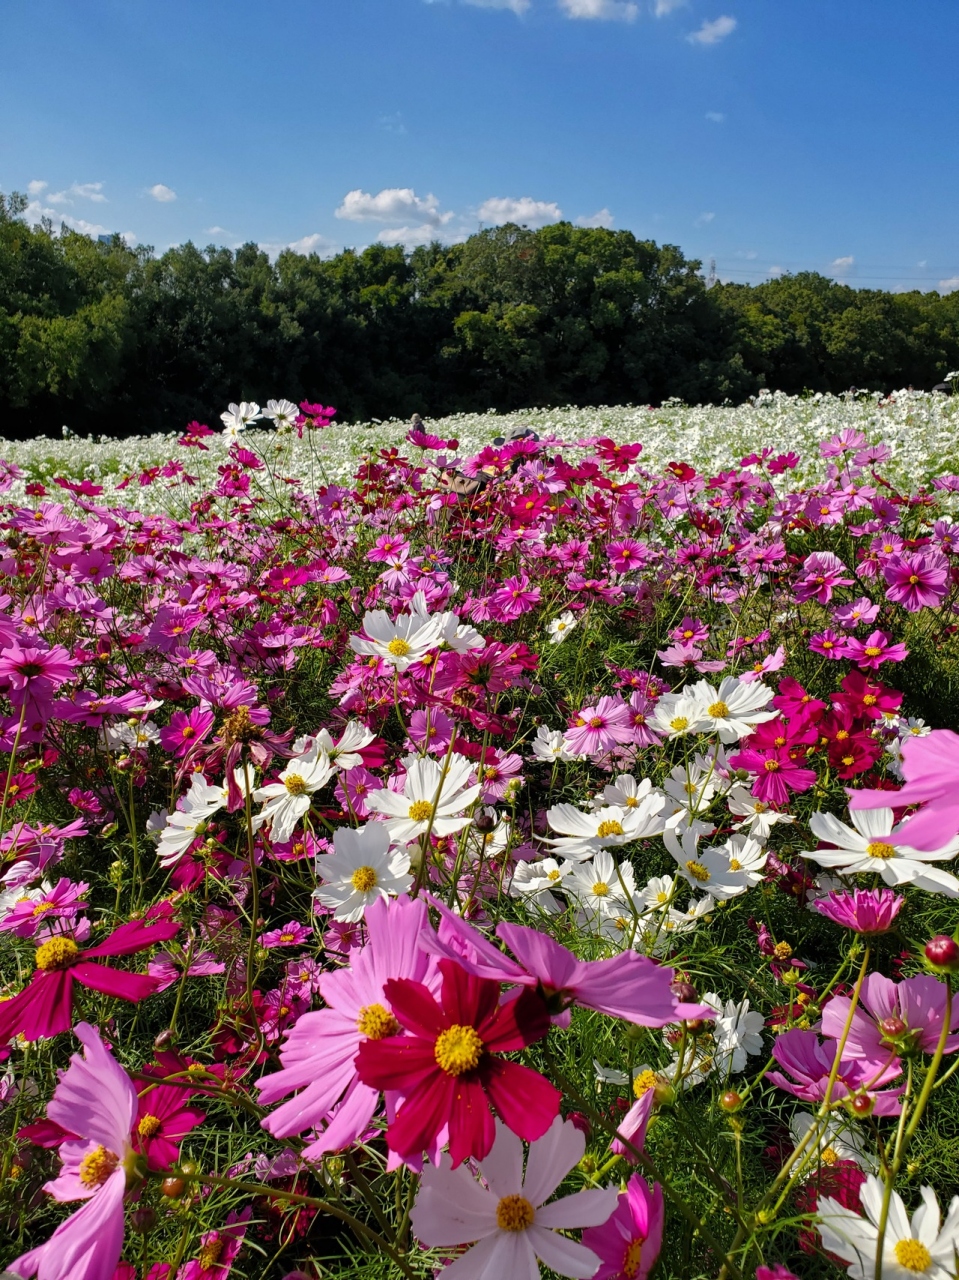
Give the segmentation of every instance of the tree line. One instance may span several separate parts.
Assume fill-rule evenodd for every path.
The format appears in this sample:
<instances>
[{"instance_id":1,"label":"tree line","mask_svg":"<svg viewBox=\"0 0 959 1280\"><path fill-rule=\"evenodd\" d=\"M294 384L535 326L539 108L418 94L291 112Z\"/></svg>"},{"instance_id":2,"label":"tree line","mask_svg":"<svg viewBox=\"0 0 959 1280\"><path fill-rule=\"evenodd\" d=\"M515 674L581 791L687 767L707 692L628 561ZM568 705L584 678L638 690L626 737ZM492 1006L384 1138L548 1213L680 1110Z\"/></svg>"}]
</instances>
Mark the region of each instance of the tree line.
<instances>
[{"instance_id":1,"label":"tree line","mask_svg":"<svg viewBox=\"0 0 959 1280\"><path fill-rule=\"evenodd\" d=\"M335 404L343 421L570 404L658 403L672 396L691 403L739 402L763 388L793 392L932 386L959 365L959 294L860 290L808 271L753 286L719 283L708 289L699 263L674 246L639 240L629 232L578 228L564 221L535 231L512 224L479 232L460 244L405 248L378 244L325 259L285 250L274 261L252 242L236 250L188 243L157 255L151 249L25 222L26 198L0 194L0 436L60 435L63 423L76 432L118 436L178 430L194 418L213 424L228 401L283 396Z\"/></svg>"}]
</instances>

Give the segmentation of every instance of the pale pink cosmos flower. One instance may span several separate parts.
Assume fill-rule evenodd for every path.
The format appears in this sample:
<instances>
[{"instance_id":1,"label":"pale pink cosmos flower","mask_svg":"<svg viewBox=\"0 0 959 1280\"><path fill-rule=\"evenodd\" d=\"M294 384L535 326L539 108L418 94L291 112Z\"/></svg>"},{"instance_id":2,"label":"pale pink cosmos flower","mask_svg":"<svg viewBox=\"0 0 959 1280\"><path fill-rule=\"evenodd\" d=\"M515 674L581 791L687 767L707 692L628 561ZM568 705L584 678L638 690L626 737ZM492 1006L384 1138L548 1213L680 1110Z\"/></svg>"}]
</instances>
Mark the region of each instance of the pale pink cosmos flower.
<instances>
[{"instance_id":1,"label":"pale pink cosmos flower","mask_svg":"<svg viewBox=\"0 0 959 1280\"><path fill-rule=\"evenodd\" d=\"M477 1163L484 1183L477 1181L463 1164L452 1170L446 1156L424 1170L420 1191L411 1214L413 1229L420 1242L430 1248L456 1248L467 1243L473 1245L442 1272L443 1280L532 1280L539 1275L537 1259L561 1276L588 1280L599 1268L598 1254L560 1232L606 1223L617 1203L616 1187L585 1189L547 1205L543 1204L585 1153L586 1136L573 1124L557 1117L544 1136L530 1145L524 1174L522 1141L497 1119L495 1143L487 1156Z\"/></svg>"},{"instance_id":2,"label":"pale pink cosmos flower","mask_svg":"<svg viewBox=\"0 0 959 1280\"><path fill-rule=\"evenodd\" d=\"M846 893L831 891L825 897L812 903L812 908L836 923L862 934L872 935L887 932L893 928L897 916L905 901L903 896L885 888L880 890L867 890L859 889Z\"/></svg>"},{"instance_id":3,"label":"pale pink cosmos flower","mask_svg":"<svg viewBox=\"0 0 959 1280\"><path fill-rule=\"evenodd\" d=\"M574 718L564 737L566 750L575 755L592 755L608 751L616 745L632 741L633 731L629 710L620 695L606 696L600 698L595 706L584 707Z\"/></svg>"},{"instance_id":4,"label":"pale pink cosmos flower","mask_svg":"<svg viewBox=\"0 0 959 1280\"><path fill-rule=\"evenodd\" d=\"M914 612L926 607L935 607L940 604L947 591L949 576L949 567L946 558L937 548L928 548L891 556L883 563L882 570L888 586L887 598Z\"/></svg>"},{"instance_id":5,"label":"pale pink cosmos flower","mask_svg":"<svg viewBox=\"0 0 959 1280\"><path fill-rule=\"evenodd\" d=\"M874 1062L906 1049L915 1049L930 1055L936 1051L946 1014L946 985L930 975L917 975L897 983L877 973L871 973L865 980L862 987L859 1006L854 1010L843 1056ZM834 996L823 1008L822 1031L825 1036L835 1039L842 1038L851 1007L850 997ZM950 1053L959 1048L959 1035L946 1035L945 1052ZM949 1029L953 1032L959 1025L959 1008L954 1008Z\"/></svg>"},{"instance_id":6,"label":"pale pink cosmos flower","mask_svg":"<svg viewBox=\"0 0 959 1280\"><path fill-rule=\"evenodd\" d=\"M922 808L902 824L902 840L912 848L929 852L940 849L959 831L959 735L949 730L934 730L924 737L907 737L902 744L902 769L906 785L894 794L897 806L920 804ZM847 790L850 810L885 808L890 804L890 792L886 790Z\"/></svg>"},{"instance_id":7,"label":"pale pink cosmos flower","mask_svg":"<svg viewBox=\"0 0 959 1280\"><path fill-rule=\"evenodd\" d=\"M128 1175L136 1179L139 1161L131 1146L130 1136L139 1101L132 1082L101 1041L98 1030L81 1021L73 1030L84 1047L83 1058L74 1053L47 1106L47 1117L74 1136L61 1143L59 1151L62 1166L58 1177L43 1186L59 1202L83 1200L87 1203L58 1226L48 1241L12 1262L11 1270L26 1280L37 1274L39 1280L111 1280L119 1261L124 1239L124 1200Z\"/></svg>"}]
</instances>

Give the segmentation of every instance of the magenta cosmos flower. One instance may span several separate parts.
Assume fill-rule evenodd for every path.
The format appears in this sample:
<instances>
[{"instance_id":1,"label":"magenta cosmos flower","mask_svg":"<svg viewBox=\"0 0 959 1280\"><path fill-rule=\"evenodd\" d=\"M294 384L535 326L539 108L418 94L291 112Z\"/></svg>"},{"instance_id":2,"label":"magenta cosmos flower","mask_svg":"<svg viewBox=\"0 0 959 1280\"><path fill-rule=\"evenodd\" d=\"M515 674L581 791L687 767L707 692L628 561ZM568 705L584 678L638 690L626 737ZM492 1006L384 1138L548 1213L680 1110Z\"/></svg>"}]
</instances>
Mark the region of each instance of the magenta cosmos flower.
<instances>
[{"instance_id":1,"label":"magenta cosmos flower","mask_svg":"<svg viewBox=\"0 0 959 1280\"><path fill-rule=\"evenodd\" d=\"M592 1280L645 1280L656 1263L661 1248L665 1216L662 1187L657 1183L651 1188L640 1175L634 1174L627 1183L626 1190L619 1195L616 1209L603 1226L589 1228L582 1236L583 1244L600 1258L600 1266Z\"/></svg>"},{"instance_id":2,"label":"magenta cosmos flower","mask_svg":"<svg viewBox=\"0 0 959 1280\"><path fill-rule=\"evenodd\" d=\"M58 1177L43 1187L58 1202L85 1200L86 1204L59 1225L46 1243L19 1257L11 1266L14 1273L27 1280L36 1274L40 1280L110 1280L118 1264L124 1237L124 1197L128 1183L140 1180L139 1161L131 1146L130 1137L138 1099L132 1082L102 1043L97 1029L80 1022L74 1030L84 1047L83 1057L73 1055L55 1090L47 1109L47 1118L72 1135L60 1145L61 1170Z\"/></svg>"},{"instance_id":3,"label":"magenta cosmos flower","mask_svg":"<svg viewBox=\"0 0 959 1280\"><path fill-rule=\"evenodd\" d=\"M909 611L917 611L924 607L935 607L940 604L946 593L949 574L948 562L939 550L926 549L889 556L881 566L888 586L887 598L902 605Z\"/></svg>"},{"instance_id":4,"label":"magenta cosmos flower","mask_svg":"<svg viewBox=\"0 0 959 1280\"><path fill-rule=\"evenodd\" d=\"M234 1211L230 1213L223 1228L204 1233L200 1240L200 1250L198 1256L184 1265L177 1274L177 1280L226 1280L234 1262L242 1247L252 1209L248 1206L238 1213Z\"/></svg>"},{"instance_id":5,"label":"magenta cosmos flower","mask_svg":"<svg viewBox=\"0 0 959 1280\"><path fill-rule=\"evenodd\" d=\"M892 929L905 900L903 896L889 889L873 890L857 889L848 893L832 891L824 898L816 901L811 905L817 912L842 926L867 935L883 933Z\"/></svg>"},{"instance_id":6,"label":"magenta cosmos flower","mask_svg":"<svg viewBox=\"0 0 959 1280\"><path fill-rule=\"evenodd\" d=\"M846 656L853 661L862 669L876 670L884 661L903 661L908 654L906 647L903 643L892 643L892 637L885 631L875 630L863 640L851 636L846 639Z\"/></svg>"},{"instance_id":7,"label":"magenta cosmos flower","mask_svg":"<svg viewBox=\"0 0 959 1280\"><path fill-rule=\"evenodd\" d=\"M756 798L777 806L784 806L788 803L790 791L804 792L815 784L817 775L814 770L805 768L793 761L789 747L752 748L747 745L743 749L729 758L729 764L733 769L743 768L756 775L751 792ZM748 745L753 735L743 741Z\"/></svg>"},{"instance_id":8,"label":"magenta cosmos flower","mask_svg":"<svg viewBox=\"0 0 959 1280\"><path fill-rule=\"evenodd\" d=\"M859 1006L855 1010L844 1050L844 1056L869 1062L881 1062L892 1054L915 1051L931 1054L935 1052L941 1033L946 1013L946 986L931 975L918 975L897 983L877 973L872 973L863 982ZM836 1039L842 1036L851 1005L850 997L834 996L823 1009L822 1030L824 1035ZM945 1042L945 1051L950 1053L959 1048L959 1035L948 1035ZM953 1010L949 1032L959 1027L959 1006Z\"/></svg>"},{"instance_id":9,"label":"magenta cosmos flower","mask_svg":"<svg viewBox=\"0 0 959 1280\"><path fill-rule=\"evenodd\" d=\"M149 1169L156 1171L166 1169L179 1159L179 1146L185 1136L206 1118L206 1113L198 1109L184 1106L194 1091L178 1085L160 1085L154 1087L146 1086L138 1101L138 1107L132 1134L133 1149L146 1156Z\"/></svg>"},{"instance_id":10,"label":"magenta cosmos flower","mask_svg":"<svg viewBox=\"0 0 959 1280\"><path fill-rule=\"evenodd\" d=\"M585 1136L576 1126L557 1117L541 1139L531 1143L525 1169L520 1139L500 1122L496 1124L495 1144L480 1164L482 1184L464 1167L427 1166L410 1218L418 1240L428 1247L455 1250L462 1245L473 1246L438 1273L453 1280L532 1280L540 1275L537 1259L561 1276L580 1278L595 1276L599 1259L593 1250L561 1233L606 1222L616 1205L616 1188L590 1188L544 1204L585 1152Z\"/></svg>"},{"instance_id":11,"label":"magenta cosmos flower","mask_svg":"<svg viewBox=\"0 0 959 1280\"><path fill-rule=\"evenodd\" d=\"M633 733L629 709L619 695L601 697L595 706L583 708L576 716L564 736L564 744L570 753L578 755L592 755L610 750L614 746L632 741Z\"/></svg>"},{"instance_id":12,"label":"magenta cosmos flower","mask_svg":"<svg viewBox=\"0 0 959 1280\"><path fill-rule=\"evenodd\" d=\"M907 736L902 745L902 766L905 785L894 795L896 806L923 805L920 811L905 822L902 832L902 840L915 850L932 851L942 848L959 830L959 735L949 730L935 730L923 737ZM889 790L847 790L850 810L889 807L891 795Z\"/></svg>"},{"instance_id":13,"label":"magenta cosmos flower","mask_svg":"<svg viewBox=\"0 0 959 1280\"><path fill-rule=\"evenodd\" d=\"M363 1041L355 1062L362 1083L377 1089L401 1091L405 1097L387 1133L388 1146L404 1159L414 1158L435 1144L443 1130L448 1128L450 1154L454 1169L470 1156L482 1160L491 1150L496 1132L490 1102L509 1128L528 1142L542 1137L558 1113L562 1094L536 1071L500 1056L523 1048L547 1035L550 1023L546 1005L538 993L526 988L519 997L500 1003L500 983L475 977L454 961L439 960L442 983L439 1000L420 982L397 978L384 984L384 993L405 1034Z\"/></svg>"},{"instance_id":14,"label":"magenta cosmos flower","mask_svg":"<svg viewBox=\"0 0 959 1280\"><path fill-rule=\"evenodd\" d=\"M69 1028L72 1020L73 990L75 982L107 995L137 1002L158 990L160 980L151 976L126 972L92 962L100 959L129 955L171 938L179 931L179 924L167 918L158 920L135 920L122 925L97 946L82 950L68 935L55 935L36 949L36 967L31 983L12 999L0 1003L0 1046L19 1034L29 1041L55 1035ZM163 914L169 916L171 908L167 907Z\"/></svg>"},{"instance_id":15,"label":"magenta cosmos flower","mask_svg":"<svg viewBox=\"0 0 959 1280\"><path fill-rule=\"evenodd\" d=\"M823 1045L815 1031L793 1028L775 1038L771 1055L792 1079L777 1071L768 1071L767 1080L804 1101L822 1102L835 1059L835 1043L828 1039ZM874 1102L874 1112L877 1116L898 1115L901 1110L900 1096L903 1085L889 1091L878 1088L901 1074L901 1063L887 1048L877 1057L853 1059L847 1046L831 1096L833 1100L840 1100L854 1094L866 1092Z\"/></svg>"},{"instance_id":16,"label":"magenta cosmos flower","mask_svg":"<svg viewBox=\"0 0 959 1280\"><path fill-rule=\"evenodd\" d=\"M384 993L384 984L391 979L408 979L417 984L434 981L435 960L420 948L420 940L429 929L425 903L404 898L379 898L365 910L368 944L352 956L349 966L321 976L318 983L326 1008L303 1014L289 1032L280 1054L282 1069L257 1081L261 1104L268 1106L295 1090L302 1090L263 1119L263 1126L276 1137L282 1138L327 1125L302 1154L310 1160L352 1144L369 1126L379 1104L380 1090L360 1081L355 1064L358 1051L367 1040L380 1040L396 1034L400 1029ZM387 1103L392 1107L398 1095L387 1085Z\"/></svg>"}]
</instances>

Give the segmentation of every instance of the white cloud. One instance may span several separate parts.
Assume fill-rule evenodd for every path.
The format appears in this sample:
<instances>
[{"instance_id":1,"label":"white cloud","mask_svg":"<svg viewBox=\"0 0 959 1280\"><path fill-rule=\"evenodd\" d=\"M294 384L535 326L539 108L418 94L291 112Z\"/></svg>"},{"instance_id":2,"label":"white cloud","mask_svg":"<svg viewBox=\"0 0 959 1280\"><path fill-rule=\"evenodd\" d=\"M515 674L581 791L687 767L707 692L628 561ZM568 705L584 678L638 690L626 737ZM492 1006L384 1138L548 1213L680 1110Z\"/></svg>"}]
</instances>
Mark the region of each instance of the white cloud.
<instances>
[{"instance_id":1,"label":"white cloud","mask_svg":"<svg viewBox=\"0 0 959 1280\"><path fill-rule=\"evenodd\" d=\"M572 19L624 21L629 22L635 21L639 11L638 5L630 0L559 0L559 6L566 16Z\"/></svg>"},{"instance_id":2,"label":"white cloud","mask_svg":"<svg viewBox=\"0 0 959 1280\"><path fill-rule=\"evenodd\" d=\"M335 212L337 218L355 221L374 221L391 222L417 218L434 226L439 226L450 220L452 213L440 213L438 199L430 193L423 198L417 197L412 188L386 188L375 195L356 189L349 191Z\"/></svg>"},{"instance_id":3,"label":"white cloud","mask_svg":"<svg viewBox=\"0 0 959 1280\"><path fill-rule=\"evenodd\" d=\"M464 0L464 2L475 7L494 9L508 9L520 16L529 9L531 0Z\"/></svg>"},{"instance_id":4,"label":"white cloud","mask_svg":"<svg viewBox=\"0 0 959 1280\"><path fill-rule=\"evenodd\" d=\"M916 264L919 269L925 269L927 266L927 260L921 260Z\"/></svg>"},{"instance_id":5,"label":"white cloud","mask_svg":"<svg viewBox=\"0 0 959 1280\"><path fill-rule=\"evenodd\" d=\"M232 234L225 229L219 226L214 226L205 229L205 234L216 235L228 235Z\"/></svg>"},{"instance_id":6,"label":"white cloud","mask_svg":"<svg viewBox=\"0 0 959 1280\"><path fill-rule=\"evenodd\" d=\"M562 218L562 211L555 202L538 201L527 196L519 198L489 198L478 208L477 215L480 222L496 225L512 222L533 227L540 227L558 221Z\"/></svg>"},{"instance_id":7,"label":"white cloud","mask_svg":"<svg viewBox=\"0 0 959 1280\"><path fill-rule=\"evenodd\" d=\"M165 184L157 183L148 189L147 194L157 201L163 203L174 202L177 198L176 192Z\"/></svg>"},{"instance_id":8,"label":"white cloud","mask_svg":"<svg viewBox=\"0 0 959 1280\"><path fill-rule=\"evenodd\" d=\"M780 278L784 273L784 269L778 265L774 265L769 268L768 273L771 278Z\"/></svg>"},{"instance_id":9,"label":"white cloud","mask_svg":"<svg viewBox=\"0 0 959 1280\"><path fill-rule=\"evenodd\" d=\"M705 113L705 119L714 123L720 124L725 122L726 117L724 113L713 111L709 111Z\"/></svg>"},{"instance_id":10,"label":"white cloud","mask_svg":"<svg viewBox=\"0 0 959 1280\"><path fill-rule=\"evenodd\" d=\"M938 288L946 293L950 293L959 290L959 275L938 281Z\"/></svg>"},{"instance_id":11,"label":"white cloud","mask_svg":"<svg viewBox=\"0 0 959 1280\"><path fill-rule=\"evenodd\" d=\"M37 180L31 180L27 186L27 193L32 197L38 197L48 186L47 181Z\"/></svg>"},{"instance_id":12,"label":"white cloud","mask_svg":"<svg viewBox=\"0 0 959 1280\"><path fill-rule=\"evenodd\" d=\"M684 6L689 0L655 0L654 7L654 13L656 17L660 17L665 16L677 9Z\"/></svg>"},{"instance_id":13,"label":"white cloud","mask_svg":"<svg viewBox=\"0 0 959 1280\"><path fill-rule=\"evenodd\" d=\"M703 226L707 225L713 221L715 217L715 212L703 212L696 218L695 223L696 226Z\"/></svg>"},{"instance_id":14,"label":"white cloud","mask_svg":"<svg viewBox=\"0 0 959 1280\"><path fill-rule=\"evenodd\" d=\"M708 46L718 43L731 34L737 28L737 20L731 16L725 15L711 21L704 21L699 29L687 36L687 40L692 43Z\"/></svg>"},{"instance_id":15,"label":"white cloud","mask_svg":"<svg viewBox=\"0 0 959 1280\"><path fill-rule=\"evenodd\" d=\"M426 223L419 226L406 226L398 228L388 228L380 232L377 238L379 242L388 245L402 245L409 248L428 244L438 238L436 227L432 224Z\"/></svg>"},{"instance_id":16,"label":"white cloud","mask_svg":"<svg viewBox=\"0 0 959 1280\"><path fill-rule=\"evenodd\" d=\"M611 229L614 224L614 218L609 209L605 207L590 216L580 216L575 219L576 225L586 228L600 228Z\"/></svg>"},{"instance_id":17,"label":"white cloud","mask_svg":"<svg viewBox=\"0 0 959 1280\"><path fill-rule=\"evenodd\" d=\"M73 183L69 188L56 193L52 193L45 198L52 204L73 204L75 199L85 199L97 203L105 203L108 199L102 194L103 182L94 183Z\"/></svg>"},{"instance_id":18,"label":"white cloud","mask_svg":"<svg viewBox=\"0 0 959 1280\"><path fill-rule=\"evenodd\" d=\"M332 241L318 233L306 235L295 241L290 243L284 247L304 255L316 254L321 255L335 253L337 247Z\"/></svg>"},{"instance_id":19,"label":"white cloud","mask_svg":"<svg viewBox=\"0 0 959 1280\"><path fill-rule=\"evenodd\" d=\"M834 273L838 274L842 274L848 271L854 264L854 258L851 254L847 256L837 257L831 264Z\"/></svg>"},{"instance_id":20,"label":"white cloud","mask_svg":"<svg viewBox=\"0 0 959 1280\"><path fill-rule=\"evenodd\" d=\"M378 120L378 126L385 131L391 133L401 135L407 134L407 130L400 111L392 114L381 116Z\"/></svg>"},{"instance_id":21,"label":"white cloud","mask_svg":"<svg viewBox=\"0 0 959 1280\"><path fill-rule=\"evenodd\" d=\"M66 214L61 210L48 206L44 206L36 199L28 203L24 213L25 219L32 224L48 218L53 224L55 229L59 230L61 224L66 225L69 229L92 237L114 234L114 229ZM120 232L122 240L131 245L137 243L137 236L131 231Z\"/></svg>"}]
</instances>

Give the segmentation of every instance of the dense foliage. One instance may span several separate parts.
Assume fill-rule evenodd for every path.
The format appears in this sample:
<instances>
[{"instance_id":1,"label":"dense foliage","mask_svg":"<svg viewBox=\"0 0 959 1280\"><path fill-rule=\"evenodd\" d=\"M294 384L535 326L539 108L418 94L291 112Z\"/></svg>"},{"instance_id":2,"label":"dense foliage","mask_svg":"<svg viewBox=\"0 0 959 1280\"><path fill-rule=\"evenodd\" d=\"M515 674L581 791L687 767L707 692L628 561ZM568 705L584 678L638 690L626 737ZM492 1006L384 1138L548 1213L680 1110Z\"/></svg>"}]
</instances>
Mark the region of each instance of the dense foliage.
<instances>
[{"instance_id":1,"label":"dense foliage","mask_svg":"<svg viewBox=\"0 0 959 1280\"><path fill-rule=\"evenodd\" d=\"M521 435L473 453L418 427L356 460L322 408L269 401L275 436L256 432L257 404L231 405L222 434L191 424L167 461L108 494L88 477L26 475L14 460L0 463L0 1219L0 1267L25 1280L319 1280L534 1280L538 1275L631 1280L828 1280L956 1280L959 1242L959 1009L955 1009L959 759L957 474L900 486L889 446L851 425L822 438L812 458L765 448L712 470L677 459L654 471L628 439Z\"/></svg>"},{"instance_id":2,"label":"dense foliage","mask_svg":"<svg viewBox=\"0 0 959 1280\"><path fill-rule=\"evenodd\" d=\"M0 196L0 408L5 436L59 435L63 423L83 434L131 435L173 430L193 417L205 421L234 394L261 401L279 384L299 401L321 385L347 421L545 405L646 404L677 396L688 403L738 402L762 388L794 392L933 385L959 364L959 296L855 290L812 272L752 286L726 284L707 289L698 267L675 247L637 240L631 233L558 224L534 231L510 225L476 234L462 244L405 249L378 245L326 259L285 251L274 262L253 243L236 250L186 244L156 256L148 248L95 242L83 235L23 222L24 199Z\"/></svg>"}]
</instances>

